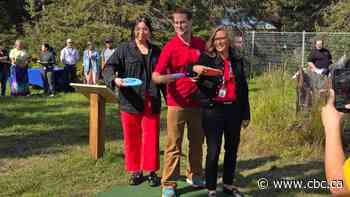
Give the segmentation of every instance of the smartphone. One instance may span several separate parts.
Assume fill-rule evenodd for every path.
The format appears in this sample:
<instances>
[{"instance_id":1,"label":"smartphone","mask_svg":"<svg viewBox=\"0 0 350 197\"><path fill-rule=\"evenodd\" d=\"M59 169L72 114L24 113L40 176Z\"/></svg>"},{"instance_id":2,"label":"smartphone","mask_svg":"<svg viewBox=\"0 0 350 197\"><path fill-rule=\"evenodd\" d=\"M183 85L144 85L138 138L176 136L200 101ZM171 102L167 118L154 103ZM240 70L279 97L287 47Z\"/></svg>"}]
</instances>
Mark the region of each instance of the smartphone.
<instances>
[{"instance_id":1,"label":"smartphone","mask_svg":"<svg viewBox=\"0 0 350 197\"><path fill-rule=\"evenodd\" d=\"M339 69L335 69L333 73L333 78L332 82L333 88L335 92L335 107L338 111L346 113L350 113L350 109L345 108L345 105L350 104L350 68L343 68Z\"/></svg>"}]
</instances>

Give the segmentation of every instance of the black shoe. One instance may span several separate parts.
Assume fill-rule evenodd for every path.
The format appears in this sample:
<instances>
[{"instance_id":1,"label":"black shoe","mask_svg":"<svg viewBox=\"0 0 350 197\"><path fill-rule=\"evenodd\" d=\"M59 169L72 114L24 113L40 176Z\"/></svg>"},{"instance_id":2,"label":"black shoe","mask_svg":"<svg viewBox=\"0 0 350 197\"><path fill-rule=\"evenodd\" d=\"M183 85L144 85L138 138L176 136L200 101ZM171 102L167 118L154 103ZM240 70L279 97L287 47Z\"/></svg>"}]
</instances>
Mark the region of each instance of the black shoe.
<instances>
[{"instance_id":1,"label":"black shoe","mask_svg":"<svg viewBox=\"0 0 350 197\"><path fill-rule=\"evenodd\" d=\"M138 185L142 183L143 181L143 174L141 173L132 173L131 176L130 176L128 181L129 185Z\"/></svg>"},{"instance_id":2,"label":"black shoe","mask_svg":"<svg viewBox=\"0 0 350 197\"><path fill-rule=\"evenodd\" d=\"M230 195L228 196L239 197L244 197L244 195L236 188L229 189L225 187L223 187L223 191L224 193Z\"/></svg>"},{"instance_id":3,"label":"black shoe","mask_svg":"<svg viewBox=\"0 0 350 197\"><path fill-rule=\"evenodd\" d=\"M149 176L148 175L148 180L149 186L154 187L156 187L160 185L160 179L155 172L151 172Z\"/></svg>"}]
</instances>

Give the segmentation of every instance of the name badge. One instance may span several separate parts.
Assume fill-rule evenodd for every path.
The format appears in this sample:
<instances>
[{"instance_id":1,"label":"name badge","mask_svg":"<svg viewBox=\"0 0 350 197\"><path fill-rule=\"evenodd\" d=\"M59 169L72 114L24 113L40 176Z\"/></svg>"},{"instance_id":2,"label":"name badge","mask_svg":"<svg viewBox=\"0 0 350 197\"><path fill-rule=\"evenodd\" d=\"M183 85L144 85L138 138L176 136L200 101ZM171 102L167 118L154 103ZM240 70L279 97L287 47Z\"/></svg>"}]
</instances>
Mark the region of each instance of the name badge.
<instances>
[{"instance_id":1,"label":"name badge","mask_svg":"<svg viewBox=\"0 0 350 197\"><path fill-rule=\"evenodd\" d=\"M227 92L225 87L224 86L220 88L218 95L220 97L225 97L226 96L226 92Z\"/></svg>"}]
</instances>

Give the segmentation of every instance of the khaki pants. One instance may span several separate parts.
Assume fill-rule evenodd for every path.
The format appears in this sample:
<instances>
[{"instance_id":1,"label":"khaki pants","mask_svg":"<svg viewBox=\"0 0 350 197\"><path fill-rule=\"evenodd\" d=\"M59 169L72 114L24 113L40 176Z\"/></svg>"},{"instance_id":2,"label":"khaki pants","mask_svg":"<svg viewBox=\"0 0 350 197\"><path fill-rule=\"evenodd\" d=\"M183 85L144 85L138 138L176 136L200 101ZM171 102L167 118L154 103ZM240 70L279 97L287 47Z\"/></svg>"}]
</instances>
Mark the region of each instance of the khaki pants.
<instances>
[{"instance_id":1,"label":"khaki pants","mask_svg":"<svg viewBox=\"0 0 350 197\"><path fill-rule=\"evenodd\" d=\"M202 160L203 154L202 149L204 138L204 133L202 129L200 109L198 108L188 108L172 107L168 107L167 118L167 128L166 145L164 153L164 166L162 178L162 183L174 181L180 176L180 160L182 152L181 148L182 144L185 124L187 125L189 146L188 149L188 158L187 171L186 175L190 180L193 177L203 178Z\"/></svg>"}]
</instances>

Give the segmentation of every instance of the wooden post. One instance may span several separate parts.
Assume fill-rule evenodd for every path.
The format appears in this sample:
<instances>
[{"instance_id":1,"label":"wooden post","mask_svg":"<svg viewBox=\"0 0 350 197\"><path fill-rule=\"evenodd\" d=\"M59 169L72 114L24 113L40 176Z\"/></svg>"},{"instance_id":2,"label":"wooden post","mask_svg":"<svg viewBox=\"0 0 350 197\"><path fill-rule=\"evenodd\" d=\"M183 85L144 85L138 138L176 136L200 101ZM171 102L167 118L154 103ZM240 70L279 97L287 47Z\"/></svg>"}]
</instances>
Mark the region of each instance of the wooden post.
<instances>
[{"instance_id":1,"label":"wooden post","mask_svg":"<svg viewBox=\"0 0 350 197\"><path fill-rule=\"evenodd\" d=\"M90 95L90 131L89 138L90 148L90 152L93 158L96 159L102 157L104 150L104 133L103 133L105 126L105 102L104 98L97 94L93 93L91 94Z\"/></svg>"},{"instance_id":2,"label":"wooden post","mask_svg":"<svg viewBox=\"0 0 350 197\"><path fill-rule=\"evenodd\" d=\"M89 143L90 153L93 158L97 160L99 158L103 156L104 150L104 140L105 118L105 103L109 102L110 103L117 103L118 99L115 93L105 85L90 85L86 84L70 83L71 86L75 88L77 92L79 92L85 96L90 100L90 110L89 133Z\"/></svg>"}]
</instances>

